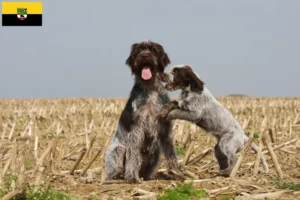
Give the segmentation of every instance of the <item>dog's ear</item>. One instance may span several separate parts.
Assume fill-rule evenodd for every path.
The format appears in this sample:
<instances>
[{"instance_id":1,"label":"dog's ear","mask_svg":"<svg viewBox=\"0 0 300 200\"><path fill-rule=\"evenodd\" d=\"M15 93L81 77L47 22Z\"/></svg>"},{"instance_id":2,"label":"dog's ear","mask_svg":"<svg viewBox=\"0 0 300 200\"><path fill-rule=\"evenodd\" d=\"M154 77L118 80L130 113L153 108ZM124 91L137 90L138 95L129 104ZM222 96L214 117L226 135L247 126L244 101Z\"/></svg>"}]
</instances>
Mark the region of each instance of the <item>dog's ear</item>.
<instances>
[{"instance_id":1,"label":"dog's ear","mask_svg":"<svg viewBox=\"0 0 300 200\"><path fill-rule=\"evenodd\" d=\"M170 60L167 53L164 52L164 56L163 60L164 66L168 66L166 65L170 64Z\"/></svg>"},{"instance_id":2,"label":"dog's ear","mask_svg":"<svg viewBox=\"0 0 300 200\"><path fill-rule=\"evenodd\" d=\"M134 52L136 49L138 45L138 43L134 43L131 47L131 51L129 56L126 60L125 64L131 67L132 75L134 72L134 64L135 60L133 59L135 59L133 53L134 55Z\"/></svg>"},{"instance_id":3,"label":"dog's ear","mask_svg":"<svg viewBox=\"0 0 300 200\"><path fill-rule=\"evenodd\" d=\"M133 53L137 47L138 45L138 43L134 43L133 45L132 43L131 50L129 57L127 58L125 63L130 66L132 67L134 63Z\"/></svg>"},{"instance_id":4,"label":"dog's ear","mask_svg":"<svg viewBox=\"0 0 300 200\"><path fill-rule=\"evenodd\" d=\"M191 80L192 78L192 81L191 86L192 86L196 87L202 91L203 91L204 87L204 82L198 78L196 74L195 74L190 66L186 65L187 66L184 66L185 71L188 76L188 78L189 76Z\"/></svg>"},{"instance_id":5,"label":"dog's ear","mask_svg":"<svg viewBox=\"0 0 300 200\"><path fill-rule=\"evenodd\" d=\"M166 54L163 50L162 53L161 64L159 68L161 72L164 72L164 70L169 63L170 65L170 60L167 54L167 52Z\"/></svg>"},{"instance_id":6,"label":"dog's ear","mask_svg":"<svg viewBox=\"0 0 300 200\"><path fill-rule=\"evenodd\" d=\"M167 53L164 50L163 46L161 44L157 43L153 43L153 46L159 54L160 64L160 68L161 72L163 72L165 68L169 63L170 65L170 60Z\"/></svg>"}]
</instances>

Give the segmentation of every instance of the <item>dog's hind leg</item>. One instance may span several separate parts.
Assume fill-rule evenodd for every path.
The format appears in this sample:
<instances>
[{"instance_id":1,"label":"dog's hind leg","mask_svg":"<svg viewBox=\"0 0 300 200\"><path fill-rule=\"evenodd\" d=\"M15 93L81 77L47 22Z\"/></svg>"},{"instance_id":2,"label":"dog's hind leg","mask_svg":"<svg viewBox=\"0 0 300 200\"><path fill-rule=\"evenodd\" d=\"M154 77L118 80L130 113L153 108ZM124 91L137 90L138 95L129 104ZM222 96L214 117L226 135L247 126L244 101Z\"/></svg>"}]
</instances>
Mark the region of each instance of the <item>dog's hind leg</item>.
<instances>
[{"instance_id":1,"label":"dog's hind leg","mask_svg":"<svg viewBox=\"0 0 300 200\"><path fill-rule=\"evenodd\" d=\"M229 166L226 169L220 170L220 174L225 176L229 176L238 159L236 154L241 150L244 145L244 141L237 137L236 137L234 133L227 133L223 135L222 136L219 142L219 147L222 153L227 157Z\"/></svg>"},{"instance_id":2,"label":"dog's hind leg","mask_svg":"<svg viewBox=\"0 0 300 200\"><path fill-rule=\"evenodd\" d=\"M138 183L140 182L139 175L143 159L141 152L141 145L143 144L139 137L135 137L140 135L136 133L130 133L133 135L130 135L137 138L130 138L129 141L131 141L128 145L126 150L126 154L125 159L126 159L125 166L125 172L124 179L129 183Z\"/></svg>"},{"instance_id":3,"label":"dog's hind leg","mask_svg":"<svg viewBox=\"0 0 300 200\"><path fill-rule=\"evenodd\" d=\"M108 149L105 155L105 161L106 179L108 180L121 178L119 177L122 176L124 172L124 168L125 158L126 148L122 145L116 143L112 143L110 147Z\"/></svg>"}]
</instances>

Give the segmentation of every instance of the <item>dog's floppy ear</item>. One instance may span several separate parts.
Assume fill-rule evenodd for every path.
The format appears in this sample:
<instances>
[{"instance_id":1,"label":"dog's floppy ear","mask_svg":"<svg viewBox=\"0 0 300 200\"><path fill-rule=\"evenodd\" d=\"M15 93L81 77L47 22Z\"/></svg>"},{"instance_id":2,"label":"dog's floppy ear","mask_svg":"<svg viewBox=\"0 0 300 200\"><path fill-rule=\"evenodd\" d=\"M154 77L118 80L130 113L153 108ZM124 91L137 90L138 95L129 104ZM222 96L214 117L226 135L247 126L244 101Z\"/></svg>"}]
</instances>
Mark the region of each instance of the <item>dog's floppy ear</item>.
<instances>
[{"instance_id":1,"label":"dog's floppy ear","mask_svg":"<svg viewBox=\"0 0 300 200\"><path fill-rule=\"evenodd\" d=\"M138 45L138 43L134 43L133 45L132 43L131 50L129 57L127 58L125 63L131 67L133 67L134 63L133 53Z\"/></svg>"},{"instance_id":2,"label":"dog's floppy ear","mask_svg":"<svg viewBox=\"0 0 300 200\"><path fill-rule=\"evenodd\" d=\"M167 53L164 52L164 56L163 60L164 66L168 66L166 65L170 64L170 60Z\"/></svg>"},{"instance_id":3,"label":"dog's floppy ear","mask_svg":"<svg viewBox=\"0 0 300 200\"><path fill-rule=\"evenodd\" d=\"M162 54L161 62L163 62L160 64L163 64L159 66L159 68L160 72L164 72L165 67L169 64L170 64L170 60L167 54L168 53L162 52L163 56Z\"/></svg>"},{"instance_id":4,"label":"dog's floppy ear","mask_svg":"<svg viewBox=\"0 0 300 200\"><path fill-rule=\"evenodd\" d=\"M191 67L186 65L185 67L184 65L184 68L186 72L187 75L191 78L193 83L192 83L191 87L192 86L196 87L202 91L203 91L204 87L204 82L198 78L196 74L193 71Z\"/></svg>"},{"instance_id":5,"label":"dog's floppy ear","mask_svg":"<svg viewBox=\"0 0 300 200\"><path fill-rule=\"evenodd\" d=\"M135 61L133 56L134 52L138 45L138 43L134 43L131 47L131 51L129 56L126 60L125 65L126 63L129 67L130 66L132 74L133 75L135 70L134 69L134 63Z\"/></svg>"},{"instance_id":6,"label":"dog's floppy ear","mask_svg":"<svg viewBox=\"0 0 300 200\"><path fill-rule=\"evenodd\" d=\"M152 43L154 44L154 48L158 51L160 60L160 64L159 68L161 72L163 72L165 68L169 63L170 65L170 60L167 53L165 52L163 47L162 45L157 43Z\"/></svg>"}]
</instances>

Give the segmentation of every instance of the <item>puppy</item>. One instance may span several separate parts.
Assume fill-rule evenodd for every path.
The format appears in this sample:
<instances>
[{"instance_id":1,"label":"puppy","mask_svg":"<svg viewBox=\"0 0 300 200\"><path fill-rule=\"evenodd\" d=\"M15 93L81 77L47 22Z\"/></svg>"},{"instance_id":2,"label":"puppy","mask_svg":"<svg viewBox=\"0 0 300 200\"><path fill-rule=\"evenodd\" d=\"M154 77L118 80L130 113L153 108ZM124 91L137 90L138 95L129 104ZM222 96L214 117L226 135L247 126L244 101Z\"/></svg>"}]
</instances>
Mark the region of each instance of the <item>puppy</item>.
<instances>
[{"instance_id":1,"label":"puppy","mask_svg":"<svg viewBox=\"0 0 300 200\"><path fill-rule=\"evenodd\" d=\"M217 139L217 143L214 148L215 156L218 162L220 169L220 175L229 176L233 168L237 161L237 157L236 153L240 151L249 138L245 135L243 130L237 121L228 110L221 105L204 85L203 81L194 73L190 66L186 65L182 67L174 67L171 72L162 74L162 80L168 84L164 85L167 90L172 91L180 89L182 90L179 102L173 101L163 107L159 116L168 120L178 119L185 120L196 124L208 133L216 137ZM264 157L262 155L261 160L264 166L266 173L269 169ZM252 148L257 154L258 147L254 144L252 144Z\"/></svg>"},{"instance_id":2,"label":"puppy","mask_svg":"<svg viewBox=\"0 0 300 200\"><path fill-rule=\"evenodd\" d=\"M138 183L140 179L147 180L151 179L156 169L162 152L163 152L167 160L170 169L175 170L179 175L180 173L172 137L172 123L165 119L157 118L162 106L170 102L168 95L161 81L161 75L166 67L170 62L169 58L162 45L151 41L137 43L132 45L130 54L125 63L131 68L131 71L135 78L134 85L132 89L128 100L119 120L117 129L105 154L105 166L107 179L117 179L123 177L129 183Z\"/></svg>"}]
</instances>

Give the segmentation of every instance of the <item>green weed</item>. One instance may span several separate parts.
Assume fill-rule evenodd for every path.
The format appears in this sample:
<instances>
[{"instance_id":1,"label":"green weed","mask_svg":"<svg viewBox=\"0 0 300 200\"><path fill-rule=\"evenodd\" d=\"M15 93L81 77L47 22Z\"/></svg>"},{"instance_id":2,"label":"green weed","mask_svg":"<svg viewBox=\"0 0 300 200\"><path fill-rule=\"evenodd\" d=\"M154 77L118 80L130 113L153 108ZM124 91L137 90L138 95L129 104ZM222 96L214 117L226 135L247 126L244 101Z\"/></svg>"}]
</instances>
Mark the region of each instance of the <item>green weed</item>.
<instances>
[{"instance_id":1,"label":"green weed","mask_svg":"<svg viewBox=\"0 0 300 200\"><path fill-rule=\"evenodd\" d=\"M19 178L15 175L12 175L8 176L8 177L4 184L4 188L1 188L0 186L0 196L1 198L8 193L12 191L12 188L11 187L13 182L16 183L18 179Z\"/></svg>"},{"instance_id":2,"label":"green weed","mask_svg":"<svg viewBox=\"0 0 300 200\"><path fill-rule=\"evenodd\" d=\"M260 135L259 133L255 133L254 132L253 137L255 140L259 139Z\"/></svg>"},{"instance_id":3,"label":"green weed","mask_svg":"<svg viewBox=\"0 0 300 200\"><path fill-rule=\"evenodd\" d=\"M29 160L27 160L26 163L26 169L28 170L33 168L33 161Z\"/></svg>"},{"instance_id":4,"label":"green weed","mask_svg":"<svg viewBox=\"0 0 300 200\"><path fill-rule=\"evenodd\" d=\"M279 184L280 180L277 178L275 179L273 179L273 183L275 184Z\"/></svg>"},{"instance_id":5,"label":"green weed","mask_svg":"<svg viewBox=\"0 0 300 200\"><path fill-rule=\"evenodd\" d=\"M300 191L300 184L286 183L282 183L284 184L280 187L283 189L293 190L296 191Z\"/></svg>"},{"instance_id":6,"label":"green weed","mask_svg":"<svg viewBox=\"0 0 300 200\"><path fill-rule=\"evenodd\" d=\"M231 196L227 195L220 195L222 196L218 196L217 199L218 200L230 200L235 199Z\"/></svg>"},{"instance_id":7,"label":"green weed","mask_svg":"<svg viewBox=\"0 0 300 200\"><path fill-rule=\"evenodd\" d=\"M185 155L186 149L185 148L180 146L176 146L176 154L177 156L184 155Z\"/></svg>"},{"instance_id":8,"label":"green weed","mask_svg":"<svg viewBox=\"0 0 300 200\"><path fill-rule=\"evenodd\" d=\"M197 197L201 198L202 197L206 197L206 194L204 190L203 189L197 190L193 188L193 184L191 181L190 183L182 184L177 184L177 187L174 189L167 189L163 195L159 197L158 196L158 200L175 200L173 199L180 200L189 200L191 196L192 197Z\"/></svg>"},{"instance_id":9,"label":"green weed","mask_svg":"<svg viewBox=\"0 0 300 200\"><path fill-rule=\"evenodd\" d=\"M292 190L296 191L300 191L300 184L290 183L285 183L280 181L280 179L273 179L273 183L277 185L282 189Z\"/></svg>"},{"instance_id":10,"label":"green weed","mask_svg":"<svg viewBox=\"0 0 300 200\"><path fill-rule=\"evenodd\" d=\"M51 189L51 187L49 187L45 190L42 189L38 187L32 187L23 193L15 197L15 200L32 200L30 199L39 200L79 200L79 198L72 196L70 193L66 192L62 192ZM1 198L10 191L6 191L0 190L0 196Z\"/></svg>"}]
</instances>

